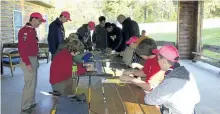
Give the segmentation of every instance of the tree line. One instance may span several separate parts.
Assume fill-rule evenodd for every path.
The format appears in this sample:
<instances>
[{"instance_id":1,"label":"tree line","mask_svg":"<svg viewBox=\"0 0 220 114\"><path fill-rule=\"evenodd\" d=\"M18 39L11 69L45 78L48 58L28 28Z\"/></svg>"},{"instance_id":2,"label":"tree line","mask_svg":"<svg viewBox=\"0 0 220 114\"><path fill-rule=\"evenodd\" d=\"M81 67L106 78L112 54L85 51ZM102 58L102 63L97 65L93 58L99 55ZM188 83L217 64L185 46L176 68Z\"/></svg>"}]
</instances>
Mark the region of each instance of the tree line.
<instances>
[{"instance_id":1,"label":"tree line","mask_svg":"<svg viewBox=\"0 0 220 114\"><path fill-rule=\"evenodd\" d=\"M116 19L119 13L120 14L125 14L125 15L130 17L135 20L139 23L145 23L167 21L176 21L177 17L178 5L177 1L163 0L92 0L94 1L83 0L77 1L79 0L74 0L71 2L66 2L64 8L60 9L55 9L58 16L61 10L66 10L70 11L72 19L72 23L71 21L66 27L70 29L77 27L88 21L93 20L98 23L98 16L103 15L108 19L106 20L112 22L116 23ZM219 0L205 0L204 3L204 18L211 18L220 17L220 4Z\"/></svg>"}]
</instances>

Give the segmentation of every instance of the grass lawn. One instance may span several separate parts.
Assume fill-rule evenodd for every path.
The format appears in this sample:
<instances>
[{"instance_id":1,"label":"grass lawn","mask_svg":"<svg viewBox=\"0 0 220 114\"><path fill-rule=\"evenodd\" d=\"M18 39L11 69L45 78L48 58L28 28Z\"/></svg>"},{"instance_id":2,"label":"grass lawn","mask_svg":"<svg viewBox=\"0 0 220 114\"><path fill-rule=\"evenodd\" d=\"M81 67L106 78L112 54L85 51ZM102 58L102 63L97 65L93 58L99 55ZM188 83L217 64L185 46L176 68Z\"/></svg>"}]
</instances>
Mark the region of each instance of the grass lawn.
<instances>
[{"instance_id":1,"label":"grass lawn","mask_svg":"<svg viewBox=\"0 0 220 114\"><path fill-rule=\"evenodd\" d=\"M219 28L215 28L203 29L202 34L202 43L205 44L215 45L220 46L220 26ZM150 37L156 40L165 41L172 41L176 42L176 37L177 37L176 33L157 33L153 34L149 34ZM220 54L215 53L207 51L205 51L205 55L206 54L213 57L218 58L220 57Z\"/></svg>"},{"instance_id":2,"label":"grass lawn","mask_svg":"<svg viewBox=\"0 0 220 114\"><path fill-rule=\"evenodd\" d=\"M212 28L208 29L204 29L202 32L202 43L205 44L216 45L220 46L220 28Z\"/></svg>"},{"instance_id":3,"label":"grass lawn","mask_svg":"<svg viewBox=\"0 0 220 114\"><path fill-rule=\"evenodd\" d=\"M153 34L149 34L148 36L156 40L161 41L171 41L176 42L177 34L175 33L155 33Z\"/></svg>"}]
</instances>

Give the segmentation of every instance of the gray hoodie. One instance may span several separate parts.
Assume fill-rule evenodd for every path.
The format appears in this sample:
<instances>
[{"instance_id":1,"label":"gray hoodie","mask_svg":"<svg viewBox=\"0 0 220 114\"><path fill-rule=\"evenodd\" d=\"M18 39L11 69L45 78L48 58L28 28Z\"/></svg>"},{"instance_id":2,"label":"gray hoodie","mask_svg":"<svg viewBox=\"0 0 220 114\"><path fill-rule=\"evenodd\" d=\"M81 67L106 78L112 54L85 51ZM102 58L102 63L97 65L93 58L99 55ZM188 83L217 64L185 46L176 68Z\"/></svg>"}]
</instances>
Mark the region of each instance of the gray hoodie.
<instances>
[{"instance_id":1,"label":"gray hoodie","mask_svg":"<svg viewBox=\"0 0 220 114\"><path fill-rule=\"evenodd\" d=\"M198 90L197 85L194 78L192 74L187 71L185 67L182 66L175 69L168 74L160 85L151 91L150 93L146 94L144 99L146 104L153 105L162 105L168 109L162 113L164 114L193 114L194 109L196 104L199 103L200 99L200 95Z\"/></svg>"}]
</instances>

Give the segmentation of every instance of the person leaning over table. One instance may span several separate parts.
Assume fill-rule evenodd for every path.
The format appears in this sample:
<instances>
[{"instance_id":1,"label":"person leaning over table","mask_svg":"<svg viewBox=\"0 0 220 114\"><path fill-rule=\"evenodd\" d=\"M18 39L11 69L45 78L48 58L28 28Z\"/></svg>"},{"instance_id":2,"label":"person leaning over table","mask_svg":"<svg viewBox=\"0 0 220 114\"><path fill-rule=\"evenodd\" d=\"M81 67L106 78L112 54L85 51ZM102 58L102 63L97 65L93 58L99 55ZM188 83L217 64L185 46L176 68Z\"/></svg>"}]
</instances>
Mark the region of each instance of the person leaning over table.
<instances>
[{"instance_id":1,"label":"person leaning over table","mask_svg":"<svg viewBox=\"0 0 220 114\"><path fill-rule=\"evenodd\" d=\"M142 30L141 35L141 37L131 45L130 46L131 48L136 49L136 48L140 42L144 40L144 39L151 38L145 35L146 31L144 30ZM143 66L145 62L145 60L141 58L141 60L140 58L138 62L134 62L129 65L131 68L135 68L142 69Z\"/></svg>"},{"instance_id":2,"label":"person leaning over table","mask_svg":"<svg viewBox=\"0 0 220 114\"><path fill-rule=\"evenodd\" d=\"M153 54L152 51L152 50L157 49L156 42L152 39L148 38L150 39L144 39L138 46L136 50L137 54L141 57L146 61L142 69L137 71L129 70L124 72L120 78L120 80L121 80L125 81L130 82L142 88L146 91L149 92L154 88L163 80L164 76L164 72L160 70L160 67L157 61L158 61L157 55ZM146 79L147 80L143 81L139 79L135 78L135 76L138 77L146 77Z\"/></svg>"},{"instance_id":3,"label":"person leaning over table","mask_svg":"<svg viewBox=\"0 0 220 114\"><path fill-rule=\"evenodd\" d=\"M84 44L85 51L86 50L92 51L93 43L92 45L91 36L91 31L94 31L95 29L95 23L93 21L90 21L86 24L84 24L79 28L77 30L78 39Z\"/></svg>"},{"instance_id":4,"label":"person leaning over table","mask_svg":"<svg viewBox=\"0 0 220 114\"><path fill-rule=\"evenodd\" d=\"M92 36L92 41L95 48L95 50L101 51L105 52L108 47L108 37L107 32L105 28L106 18L104 16L100 16L99 19L99 24L96 26Z\"/></svg>"},{"instance_id":5,"label":"person leaning over table","mask_svg":"<svg viewBox=\"0 0 220 114\"><path fill-rule=\"evenodd\" d=\"M21 67L24 73L24 85L22 97L22 101L21 108L22 112L25 112L30 113L32 108L33 108L36 106L35 99L35 93L37 82L37 74L39 65L37 56L39 51L38 42L37 33L35 28L39 27L39 26L42 22L46 22L45 18L44 20L41 14L37 12L35 12L30 15L30 17L29 22L23 27L19 30L18 35L18 49L21 59Z\"/></svg>"},{"instance_id":6,"label":"person leaning over table","mask_svg":"<svg viewBox=\"0 0 220 114\"><path fill-rule=\"evenodd\" d=\"M72 42L74 40L78 40L81 44L82 47L78 48L82 50L79 50L79 52L83 52L84 50L84 44L80 41L78 37L79 37L77 33L70 33L68 37L60 44L59 45L57 51L56 50L55 55L65 48L67 48L68 44L68 42ZM76 64L80 64L87 61L88 60L84 60L83 58L87 53L88 55L87 51L86 53L82 53L78 54L77 55L73 57L74 61Z\"/></svg>"},{"instance_id":7,"label":"person leaning over table","mask_svg":"<svg viewBox=\"0 0 220 114\"><path fill-rule=\"evenodd\" d=\"M138 37L134 36L130 38L126 43L128 45L124 51L123 54L123 59L126 64L127 65L131 67L131 64L129 63L138 63L140 59L140 58L137 54L133 47L134 44L138 41ZM130 57L131 56L133 57Z\"/></svg>"},{"instance_id":8,"label":"person leaning over table","mask_svg":"<svg viewBox=\"0 0 220 114\"><path fill-rule=\"evenodd\" d=\"M108 47L117 52L121 52L122 50L122 46L123 46L122 42L122 38L121 29L118 27L113 23L106 22L105 25L105 29L107 30L108 34Z\"/></svg>"},{"instance_id":9,"label":"person leaning over table","mask_svg":"<svg viewBox=\"0 0 220 114\"><path fill-rule=\"evenodd\" d=\"M142 30L142 32L141 36L131 47L135 49L139 43L143 40L147 38L151 38L145 35L146 31L144 30Z\"/></svg>"},{"instance_id":10,"label":"person leaning over table","mask_svg":"<svg viewBox=\"0 0 220 114\"><path fill-rule=\"evenodd\" d=\"M122 26L122 40L123 38L122 42L123 40L122 44L124 44L123 47L122 51L123 50L124 51L126 47L127 46L125 42L127 42L130 38L130 37L134 36L139 37L140 35L139 26L137 22L133 20L132 21L130 17L125 17L125 15L121 14L119 16L118 14L117 20Z\"/></svg>"},{"instance_id":11,"label":"person leaning over table","mask_svg":"<svg viewBox=\"0 0 220 114\"><path fill-rule=\"evenodd\" d=\"M165 75L166 75L164 80L154 89L149 93L145 95L145 96L144 100L146 104L153 105L161 105L161 110L162 114L195 114L194 109L196 104L198 104L200 100L200 94L195 80L193 75L183 66L180 66L178 62L179 60L179 53L177 49L174 46L170 45L166 45L164 46L158 50L156 49L152 51L154 53L158 55L158 62L161 69L162 70L166 72Z\"/></svg>"},{"instance_id":12,"label":"person leaning over table","mask_svg":"<svg viewBox=\"0 0 220 114\"><path fill-rule=\"evenodd\" d=\"M67 48L68 44L67 46L68 43L73 41L74 40L79 40L80 43L83 43L78 39L79 35L78 37L77 33L70 33L69 35L64 41L59 44L58 48L55 53L55 55L65 48ZM82 47L78 49L83 49L78 51L80 52L83 52L85 50L83 48L85 47ZM82 44L82 46L83 46L83 45Z\"/></svg>"},{"instance_id":13,"label":"person leaning over table","mask_svg":"<svg viewBox=\"0 0 220 114\"><path fill-rule=\"evenodd\" d=\"M141 70L142 69L145 62L145 60L144 59L139 57L134 49L131 65L130 63L129 66L130 67L134 69L140 69ZM135 36L131 37L126 43L130 48L136 49L137 46L143 39L139 38L138 38ZM123 57L127 55L124 55L126 52L127 50L128 52L127 48L126 48L123 55ZM141 41L139 40L141 39Z\"/></svg>"},{"instance_id":14,"label":"person leaning over table","mask_svg":"<svg viewBox=\"0 0 220 114\"><path fill-rule=\"evenodd\" d=\"M72 41L67 43L67 47L63 49L55 55L53 62L51 63L50 70L50 82L52 86L53 91L56 92L57 92L63 95L66 95L65 89L67 84L72 81L72 67L74 64L73 56L77 56L76 55L81 52L78 51L83 50L83 44L78 40L72 40ZM83 65L79 66L80 70L78 68L77 74L79 75L86 72L86 69L82 67L81 66ZM78 64L77 65L78 67Z\"/></svg>"}]
</instances>

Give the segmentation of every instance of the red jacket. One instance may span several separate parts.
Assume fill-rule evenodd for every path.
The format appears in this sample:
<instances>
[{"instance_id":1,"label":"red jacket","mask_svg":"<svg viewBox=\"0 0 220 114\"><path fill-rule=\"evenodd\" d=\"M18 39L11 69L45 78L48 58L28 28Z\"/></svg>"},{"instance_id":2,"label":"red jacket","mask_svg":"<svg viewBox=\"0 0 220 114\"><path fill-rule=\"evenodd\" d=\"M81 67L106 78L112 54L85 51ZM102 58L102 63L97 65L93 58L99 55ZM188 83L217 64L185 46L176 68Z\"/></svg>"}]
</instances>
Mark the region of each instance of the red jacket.
<instances>
[{"instance_id":1,"label":"red jacket","mask_svg":"<svg viewBox=\"0 0 220 114\"><path fill-rule=\"evenodd\" d=\"M147 82L145 83L149 83L149 82L156 73L160 71L160 67L158 63L158 59L157 56L156 57L146 60L145 65L144 63L144 68L142 69L143 71L146 75L147 76L145 81Z\"/></svg>"},{"instance_id":2,"label":"red jacket","mask_svg":"<svg viewBox=\"0 0 220 114\"><path fill-rule=\"evenodd\" d=\"M27 23L26 25L19 30L18 37L18 49L20 56L22 60L27 66L31 64L29 58L27 57L32 56L37 56L39 51L38 44L37 34L35 28L34 29L30 23Z\"/></svg>"},{"instance_id":3,"label":"red jacket","mask_svg":"<svg viewBox=\"0 0 220 114\"><path fill-rule=\"evenodd\" d=\"M73 62L73 58L71 54L67 49L64 49L58 53L54 58L52 64L51 62L50 71L50 82L51 84L55 84L66 80L72 77L72 70ZM85 73L86 72L86 68L83 67L83 64L77 64L77 69L78 67L77 74L78 75L80 75Z\"/></svg>"},{"instance_id":4,"label":"red jacket","mask_svg":"<svg viewBox=\"0 0 220 114\"><path fill-rule=\"evenodd\" d=\"M64 49L58 53L54 58L51 64L50 69L50 82L51 84L55 84L61 82L70 78L71 76L72 78L72 71L73 61L71 53L67 51L69 50L66 49Z\"/></svg>"}]
</instances>

